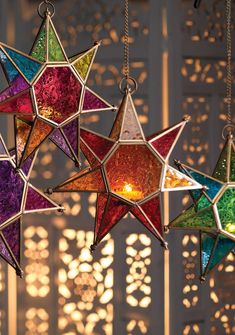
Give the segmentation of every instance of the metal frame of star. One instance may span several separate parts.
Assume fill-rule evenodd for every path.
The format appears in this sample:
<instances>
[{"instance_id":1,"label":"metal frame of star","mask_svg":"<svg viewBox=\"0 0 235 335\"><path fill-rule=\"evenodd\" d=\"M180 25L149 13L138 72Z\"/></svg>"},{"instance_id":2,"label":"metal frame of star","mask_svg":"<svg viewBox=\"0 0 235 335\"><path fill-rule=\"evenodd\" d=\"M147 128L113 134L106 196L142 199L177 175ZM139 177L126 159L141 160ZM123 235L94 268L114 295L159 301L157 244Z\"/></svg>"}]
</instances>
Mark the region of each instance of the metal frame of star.
<instances>
[{"instance_id":1,"label":"metal frame of star","mask_svg":"<svg viewBox=\"0 0 235 335\"><path fill-rule=\"evenodd\" d=\"M8 219L4 222L0 224L0 233L3 240L8 250L14 261L17 268L16 269L17 272L21 277L23 272L19 264L11 250L8 246L3 235L1 231L8 226L18 219L20 219L20 231L22 228L22 216L25 214L29 214L56 210L60 212L61 210L62 212L64 208L57 204L43 193L36 188L29 182L30 176L37 154L37 152L34 154L29 171L26 176L22 169L17 169L15 162L15 154L11 155L6 146L0 133L0 141L2 144L7 155L0 154L0 161L7 161L11 164L13 168L19 175L24 184L24 187L22 195L21 203L21 207L18 213ZM40 195L53 205L55 207L41 209L29 210L25 210L26 201L27 197L27 192L29 187L36 191ZM0 257L4 258L1 254Z\"/></svg>"},{"instance_id":2,"label":"metal frame of star","mask_svg":"<svg viewBox=\"0 0 235 335\"><path fill-rule=\"evenodd\" d=\"M48 44L46 50L46 62L42 62L14 48L9 46L4 43L0 43L0 49L24 79L24 80L31 86L12 97L6 99L0 103L0 105L10 101L29 91L34 111L34 115L28 114L17 115L17 117L27 123L24 118L31 117L35 119L29 121L34 121L36 118L43 121L53 127L53 128L50 134L56 129L60 129L63 133L62 127L68 124L82 114L98 111L97 109L85 110L81 110L84 102L85 90L91 93L106 104L108 108L102 108L102 111L116 110L116 107L111 105L92 90L86 86L87 80L94 60L101 42L96 42L94 46L89 49L70 58L68 58L62 45L50 16L47 14L41 25L37 36L31 50L32 51L34 46L37 42L38 37L46 20L46 32L49 33L49 26L51 26L57 38L66 61L49 61L48 54ZM36 84L43 74L46 68L55 67L68 67L79 82L82 88L81 93L78 110L64 121L60 123L51 120L39 114L35 93L33 85ZM23 73L8 54L5 47L41 65L41 67L30 82ZM80 76L74 65L78 61L92 51L95 50L85 79ZM35 124L32 128L20 162L19 167L21 166L24 160L30 138L34 128ZM69 148L74 155L75 162L79 164L79 158L78 160L79 153L74 153L73 149L64 136L64 138ZM32 154L36 151L41 144L49 137L49 134L34 150ZM2 67L7 78L9 78L3 66ZM46 35L47 44L48 43L48 39ZM8 81L9 87L11 83ZM78 146L78 152L79 150L79 144Z\"/></svg>"},{"instance_id":3,"label":"metal frame of star","mask_svg":"<svg viewBox=\"0 0 235 335\"><path fill-rule=\"evenodd\" d=\"M167 188L165 187L164 182L166 178L166 173L168 169L174 173L179 177L184 178L192 185L192 179L186 175L184 175L177 170L171 167L168 163L169 157L185 126L189 120L186 116L182 121L174 126L169 128L169 130L164 131L164 136L168 133L181 126L181 128L174 140L174 141L165 159L156 150L151 143L162 137L163 133L158 134L150 140L146 140L142 128L138 119L139 124L144 140L113 140L108 137L102 135L82 127L81 126L81 130L89 131L89 132L99 136L100 137L114 143L114 145L102 160L98 158L96 154L89 148L89 150L94 156L99 163L98 167L92 168L88 168L86 173L84 168L84 170L80 172L82 177L83 176L97 170L101 170L104 183L105 187L105 191L99 192L94 191L90 190L83 190L80 192L94 192L100 194L107 194L112 196L120 200L124 203L128 205L136 206L140 209L139 205L142 205L163 192L185 190L185 187ZM161 175L159 183L159 188L141 200L136 202L136 201L129 200L112 191L109 183L107 174L106 169L104 165L109 161L113 154L118 148L121 144L130 145L146 145L157 160L162 164L162 168ZM65 182L53 189L53 192L79 192L79 190L66 190L58 191L59 188L68 184L73 180L79 179L80 176L74 176L69 179ZM143 213L142 213L152 228L156 233L159 239L163 244L166 248L167 244L164 239L164 230L162 237L147 216ZM195 181L195 186L191 186L191 189L198 189L202 187L200 184ZM81 136L80 140L83 145L88 146ZM103 217L104 218L106 213L107 207L106 208ZM85 157L86 156L82 149L81 149ZM96 209L96 216L98 212ZM101 241L95 241L99 243ZM101 226L103 222L102 219ZM103 235L102 239L105 237Z\"/></svg>"}]
</instances>

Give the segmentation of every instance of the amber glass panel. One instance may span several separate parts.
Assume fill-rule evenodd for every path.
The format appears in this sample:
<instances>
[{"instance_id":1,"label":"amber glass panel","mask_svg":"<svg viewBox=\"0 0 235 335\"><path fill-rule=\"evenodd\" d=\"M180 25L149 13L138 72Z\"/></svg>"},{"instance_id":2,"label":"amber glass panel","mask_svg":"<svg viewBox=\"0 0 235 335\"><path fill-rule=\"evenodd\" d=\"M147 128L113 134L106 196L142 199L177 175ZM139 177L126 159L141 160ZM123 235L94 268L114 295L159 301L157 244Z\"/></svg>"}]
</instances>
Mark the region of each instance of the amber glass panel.
<instances>
[{"instance_id":1,"label":"amber glass panel","mask_svg":"<svg viewBox=\"0 0 235 335\"><path fill-rule=\"evenodd\" d=\"M126 199L134 201L138 201L145 198L145 197L158 190L161 176L162 165L156 157L152 153L146 145L120 145L107 162L106 166L108 181L112 192L114 192Z\"/></svg>"},{"instance_id":2,"label":"amber glass panel","mask_svg":"<svg viewBox=\"0 0 235 335\"><path fill-rule=\"evenodd\" d=\"M165 179L164 187L167 188L179 188L187 186L193 186L193 182L192 182L185 178L185 177L183 174L176 170L171 168L168 168L166 172Z\"/></svg>"}]
</instances>

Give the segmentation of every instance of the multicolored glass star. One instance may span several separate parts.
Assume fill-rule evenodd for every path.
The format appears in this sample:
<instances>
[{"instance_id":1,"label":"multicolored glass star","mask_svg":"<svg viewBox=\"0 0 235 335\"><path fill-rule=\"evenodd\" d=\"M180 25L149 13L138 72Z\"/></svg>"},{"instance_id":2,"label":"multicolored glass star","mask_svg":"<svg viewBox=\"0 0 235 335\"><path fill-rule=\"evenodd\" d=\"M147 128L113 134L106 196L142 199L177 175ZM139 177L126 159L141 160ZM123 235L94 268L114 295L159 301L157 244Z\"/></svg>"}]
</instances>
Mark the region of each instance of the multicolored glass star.
<instances>
[{"instance_id":1,"label":"multicolored glass star","mask_svg":"<svg viewBox=\"0 0 235 335\"><path fill-rule=\"evenodd\" d=\"M48 137L71 158L77 163L79 163L79 116L83 113L95 112L114 109L115 108L87 87L87 80L100 43L96 43L92 48L69 59L67 57L48 12L43 21L29 56L2 43L0 45L0 61L9 84L9 87L0 93L0 113L15 114L16 158L17 166L20 167L26 159L36 151L39 147Z\"/></svg>"},{"instance_id":2,"label":"multicolored glass star","mask_svg":"<svg viewBox=\"0 0 235 335\"><path fill-rule=\"evenodd\" d=\"M31 213L56 210L62 211L62 208L49 198L42 193L29 182L29 178L36 155L30 156L22 165L21 169L16 169L15 154L15 150L13 150L9 153L0 134L0 256L16 270L17 275L22 276L23 272L21 268L21 235L22 215Z\"/></svg>"},{"instance_id":3,"label":"multicolored glass star","mask_svg":"<svg viewBox=\"0 0 235 335\"><path fill-rule=\"evenodd\" d=\"M205 186L202 190L196 190L190 191L194 204L185 211L170 223L170 228L189 229L197 229L201 231L201 272L202 280L215 267L221 262L223 258L231 252L235 247L235 143L232 134L228 138L221 153L212 177L202 173L178 162L177 164L180 171L185 173L190 177L194 179L201 184Z\"/></svg>"},{"instance_id":4,"label":"multicolored glass star","mask_svg":"<svg viewBox=\"0 0 235 335\"><path fill-rule=\"evenodd\" d=\"M53 189L54 192L68 192L89 191L98 193L94 244L93 249L106 235L126 214L131 212L166 248L167 244L164 238L160 206L160 196L161 192L194 189L202 188L200 184L169 166L168 159L186 123L187 119L176 125L146 139L138 119L131 94L126 92L123 99L109 137L105 137L81 127L81 149L91 167L83 170Z\"/></svg>"}]
</instances>

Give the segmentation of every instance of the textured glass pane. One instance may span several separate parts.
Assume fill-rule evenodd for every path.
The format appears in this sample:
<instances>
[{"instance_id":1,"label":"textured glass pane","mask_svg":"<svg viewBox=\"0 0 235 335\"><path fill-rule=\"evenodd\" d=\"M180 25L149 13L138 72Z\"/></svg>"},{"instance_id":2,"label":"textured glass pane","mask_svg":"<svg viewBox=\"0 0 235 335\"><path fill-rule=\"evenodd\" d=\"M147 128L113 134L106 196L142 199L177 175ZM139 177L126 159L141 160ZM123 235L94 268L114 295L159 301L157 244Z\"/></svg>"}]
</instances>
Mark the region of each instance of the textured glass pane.
<instances>
[{"instance_id":1,"label":"textured glass pane","mask_svg":"<svg viewBox=\"0 0 235 335\"><path fill-rule=\"evenodd\" d=\"M207 190L206 191L207 195L212 199L214 198L221 189L223 186L223 184L221 184L209 178L198 172L192 171L194 170L187 169L187 170L190 174L196 181L202 185L207 187L209 189Z\"/></svg>"},{"instance_id":2,"label":"textured glass pane","mask_svg":"<svg viewBox=\"0 0 235 335\"><path fill-rule=\"evenodd\" d=\"M203 195L200 199L197 204L197 209L198 211L203 209L206 208L207 208L213 204L208 200L208 198L207 197Z\"/></svg>"},{"instance_id":3,"label":"textured glass pane","mask_svg":"<svg viewBox=\"0 0 235 335\"><path fill-rule=\"evenodd\" d=\"M227 181L227 172L228 148L228 143L227 141L222 151L220 156L213 174L213 177L219 180L223 181Z\"/></svg>"},{"instance_id":4,"label":"textured glass pane","mask_svg":"<svg viewBox=\"0 0 235 335\"><path fill-rule=\"evenodd\" d=\"M124 198L135 201L139 201L154 192L158 191L161 175L162 165L146 145L120 145L110 157L106 164L106 168L108 180L111 190Z\"/></svg>"},{"instance_id":5,"label":"textured glass pane","mask_svg":"<svg viewBox=\"0 0 235 335\"><path fill-rule=\"evenodd\" d=\"M41 64L13 50L8 48L5 48L5 49L14 62L18 67L27 79L30 81L33 79L40 69L41 68Z\"/></svg>"},{"instance_id":6,"label":"textured glass pane","mask_svg":"<svg viewBox=\"0 0 235 335\"><path fill-rule=\"evenodd\" d=\"M10 83L18 76L19 76L19 72L18 71L9 60L5 54L1 49L0 51L0 60L7 75L7 77Z\"/></svg>"},{"instance_id":7,"label":"textured glass pane","mask_svg":"<svg viewBox=\"0 0 235 335\"><path fill-rule=\"evenodd\" d=\"M11 99L0 103L0 112L4 113L19 114L23 115L26 114L33 114L33 108L31 100L31 97L29 92L25 93L23 93Z\"/></svg>"},{"instance_id":8,"label":"textured glass pane","mask_svg":"<svg viewBox=\"0 0 235 335\"><path fill-rule=\"evenodd\" d=\"M96 214L95 231L96 238L99 231L102 220L103 219L106 206L108 198L108 195L106 194L98 194L97 199L97 209Z\"/></svg>"},{"instance_id":9,"label":"textured glass pane","mask_svg":"<svg viewBox=\"0 0 235 335\"><path fill-rule=\"evenodd\" d=\"M48 50L48 55L49 61L64 61L66 60L62 49L58 39L53 28L51 24L49 26L49 31Z\"/></svg>"},{"instance_id":10,"label":"textured glass pane","mask_svg":"<svg viewBox=\"0 0 235 335\"><path fill-rule=\"evenodd\" d=\"M55 122L60 123L64 121L69 117L78 112L81 92L81 85L80 83L72 72L69 67L48 67L44 72L34 87L38 106L39 114L50 120Z\"/></svg>"},{"instance_id":11,"label":"textured glass pane","mask_svg":"<svg viewBox=\"0 0 235 335\"><path fill-rule=\"evenodd\" d=\"M231 159L230 174L230 181L235 182L235 149L233 145L231 147Z\"/></svg>"},{"instance_id":12,"label":"textured glass pane","mask_svg":"<svg viewBox=\"0 0 235 335\"><path fill-rule=\"evenodd\" d=\"M50 134L53 129L53 127L47 124L40 120L36 120L38 121L35 121L34 127L31 135L30 136L29 142L27 146L26 158L28 158L37 148Z\"/></svg>"},{"instance_id":13,"label":"textured glass pane","mask_svg":"<svg viewBox=\"0 0 235 335\"><path fill-rule=\"evenodd\" d=\"M172 168L168 168L166 172L165 179L164 188L179 188L187 186L193 186L193 181L189 181L184 174L183 174L176 170Z\"/></svg>"},{"instance_id":14,"label":"textured glass pane","mask_svg":"<svg viewBox=\"0 0 235 335\"><path fill-rule=\"evenodd\" d=\"M14 261L7 248L5 244L2 239L1 234L0 236L0 256L1 256L10 264L14 266Z\"/></svg>"},{"instance_id":15,"label":"textured glass pane","mask_svg":"<svg viewBox=\"0 0 235 335\"><path fill-rule=\"evenodd\" d=\"M51 140L62 150L70 157L72 157L72 154L60 130L58 129L54 131L50 137Z\"/></svg>"},{"instance_id":16,"label":"textured glass pane","mask_svg":"<svg viewBox=\"0 0 235 335\"><path fill-rule=\"evenodd\" d=\"M25 208L26 211L42 210L44 209L55 208L55 205L50 202L44 195L42 195L36 191L36 190L29 186L28 189L27 194L27 198Z\"/></svg>"},{"instance_id":17,"label":"textured glass pane","mask_svg":"<svg viewBox=\"0 0 235 335\"><path fill-rule=\"evenodd\" d=\"M24 80L22 76L17 76L15 79L8 88L1 92L0 97L0 103L8 98L12 97L17 94L21 92L29 87L28 83Z\"/></svg>"},{"instance_id":18,"label":"textured glass pane","mask_svg":"<svg viewBox=\"0 0 235 335\"><path fill-rule=\"evenodd\" d=\"M235 242L222 236L220 236L217 244L212 257L210 264L208 268L209 272L211 270L221 262L225 256L229 254L229 253L235 246Z\"/></svg>"},{"instance_id":19,"label":"textured glass pane","mask_svg":"<svg viewBox=\"0 0 235 335\"><path fill-rule=\"evenodd\" d=\"M46 24L44 24L41 29L38 35L35 43L32 50L31 55L36 59L42 62L45 62L46 60Z\"/></svg>"},{"instance_id":20,"label":"textured glass pane","mask_svg":"<svg viewBox=\"0 0 235 335\"><path fill-rule=\"evenodd\" d=\"M96 167L100 164L98 160L96 159L94 155L88 147L87 147L81 140L80 145L81 150L88 162L92 167Z\"/></svg>"},{"instance_id":21,"label":"textured glass pane","mask_svg":"<svg viewBox=\"0 0 235 335\"><path fill-rule=\"evenodd\" d=\"M178 127L164 135L164 134L159 138L154 141L154 139L151 143L154 148L160 153L163 158L166 158L174 143L180 130L181 130L182 126L180 126Z\"/></svg>"},{"instance_id":22,"label":"textured glass pane","mask_svg":"<svg viewBox=\"0 0 235 335\"><path fill-rule=\"evenodd\" d=\"M235 235L235 188L231 188L226 190L220 199L217 204L218 212L219 212L220 220L222 224L222 226L226 231Z\"/></svg>"},{"instance_id":23,"label":"textured glass pane","mask_svg":"<svg viewBox=\"0 0 235 335\"><path fill-rule=\"evenodd\" d=\"M121 105L120 110L121 115L123 115L123 118L121 124L121 132L119 136L121 140L132 140L143 139L142 131L134 105L132 100L131 95L127 95L127 97L124 97L124 105ZM117 127L119 122L119 117L117 115ZM123 107L124 109L124 115L122 112Z\"/></svg>"},{"instance_id":24,"label":"textured glass pane","mask_svg":"<svg viewBox=\"0 0 235 335\"><path fill-rule=\"evenodd\" d=\"M2 223L16 214L20 212L24 183L20 176L14 169L10 162L6 161L1 161L0 164L0 223Z\"/></svg>"},{"instance_id":25,"label":"textured glass pane","mask_svg":"<svg viewBox=\"0 0 235 335\"><path fill-rule=\"evenodd\" d=\"M33 162L34 156L35 155L31 155L31 156L27 158L24 162L21 167L21 169L27 177L29 173Z\"/></svg>"},{"instance_id":26,"label":"textured glass pane","mask_svg":"<svg viewBox=\"0 0 235 335\"><path fill-rule=\"evenodd\" d=\"M95 51L95 49L94 49L89 52L85 54L85 55L78 59L78 61L73 64L73 65L83 80L85 80L90 68Z\"/></svg>"},{"instance_id":27,"label":"textured glass pane","mask_svg":"<svg viewBox=\"0 0 235 335\"><path fill-rule=\"evenodd\" d=\"M20 263L20 248L21 250L20 241L21 243L20 228L21 222L19 218L18 220L12 223L2 230L3 235L17 261Z\"/></svg>"},{"instance_id":28,"label":"textured glass pane","mask_svg":"<svg viewBox=\"0 0 235 335\"><path fill-rule=\"evenodd\" d=\"M101 98L97 97L94 93L89 90L86 90L85 93L83 107L83 111L100 110L105 109L111 107L105 103Z\"/></svg>"},{"instance_id":29,"label":"textured glass pane","mask_svg":"<svg viewBox=\"0 0 235 335\"><path fill-rule=\"evenodd\" d=\"M173 227L184 228L206 229L216 227L216 222L214 217L213 210L212 208L195 213L195 211L194 206L192 206L180 215L174 220L173 220L171 224Z\"/></svg>"},{"instance_id":30,"label":"textured glass pane","mask_svg":"<svg viewBox=\"0 0 235 335\"><path fill-rule=\"evenodd\" d=\"M101 241L110 230L118 223L129 210L130 206L124 204L119 200L115 198L111 197L110 197L106 205L105 212L104 214L103 210L103 206L101 207L102 215L98 215L97 218L98 220L102 220L103 218L103 222L99 223L98 222L99 230L97 234L97 241ZM98 207L98 211L99 213L99 209Z\"/></svg>"},{"instance_id":31,"label":"textured glass pane","mask_svg":"<svg viewBox=\"0 0 235 335\"><path fill-rule=\"evenodd\" d=\"M152 226L153 226L154 226L160 235L162 235L161 214L160 207L160 201L158 197L149 201L143 205L141 205L141 207L148 219L151 221L152 225L149 222L146 218L143 213L138 207L134 207L131 211L136 217L154 236L158 237L158 235Z\"/></svg>"},{"instance_id":32,"label":"textured glass pane","mask_svg":"<svg viewBox=\"0 0 235 335\"><path fill-rule=\"evenodd\" d=\"M201 264L203 275L205 271L210 259L215 243L216 239L207 234L203 233L201 233Z\"/></svg>"},{"instance_id":33,"label":"textured glass pane","mask_svg":"<svg viewBox=\"0 0 235 335\"><path fill-rule=\"evenodd\" d=\"M78 141L79 131L78 127L79 127L78 121L79 123L78 119L76 119L74 120L65 126L63 128L64 133L74 151L75 154L78 154L78 149L79 151L78 145Z\"/></svg>"},{"instance_id":34,"label":"textured glass pane","mask_svg":"<svg viewBox=\"0 0 235 335\"><path fill-rule=\"evenodd\" d=\"M27 141L32 127L23 121L17 118L15 119L16 135L16 141L17 159L18 164L22 157L26 144Z\"/></svg>"},{"instance_id":35,"label":"textured glass pane","mask_svg":"<svg viewBox=\"0 0 235 335\"><path fill-rule=\"evenodd\" d=\"M110 151L114 144L113 142L96 134L95 134L84 129L83 130L82 128L80 133L81 137L84 141L90 148L98 158L102 160L107 154Z\"/></svg>"},{"instance_id":36,"label":"textured glass pane","mask_svg":"<svg viewBox=\"0 0 235 335\"><path fill-rule=\"evenodd\" d=\"M105 191L105 185L103 179L102 173L100 169L98 169L98 170L86 172L86 173L83 172L76 175L72 177L70 181L65 183L57 188L57 190L62 191L60 192L67 191L89 191L100 192Z\"/></svg>"}]
</instances>

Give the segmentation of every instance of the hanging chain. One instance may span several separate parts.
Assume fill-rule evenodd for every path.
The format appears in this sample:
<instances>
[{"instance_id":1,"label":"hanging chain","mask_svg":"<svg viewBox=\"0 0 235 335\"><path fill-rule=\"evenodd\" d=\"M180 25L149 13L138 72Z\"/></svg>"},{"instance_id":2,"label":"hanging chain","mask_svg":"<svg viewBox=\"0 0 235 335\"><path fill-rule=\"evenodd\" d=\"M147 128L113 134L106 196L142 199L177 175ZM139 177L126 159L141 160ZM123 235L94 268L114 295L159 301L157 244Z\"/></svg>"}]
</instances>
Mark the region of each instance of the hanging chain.
<instances>
[{"instance_id":1,"label":"hanging chain","mask_svg":"<svg viewBox=\"0 0 235 335\"><path fill-rule=\"evenodd\" d=\"M130 76L130 70L129 57L130 59L129 53L130 55L129 46L129 0L124 0L125 4L124 17L124 75L127 81L129 81L128 80Z\"/></svg>"},{"instance_id":2,"label":"hanging chain","mask_svg":"<svg viewBox=\"0 0 235 335\"><path fill-rule=\"evenodd\" d=\"M231 28L232 24L231 23L231 18L232 4L231 0L226 0L226 16L227 22L226 26L227 38L227 69L226 90L226 94L227 114L227 124L232 124L232 87L233 83L232 72L232 45Z\"/></svg>"}]
</instances>

